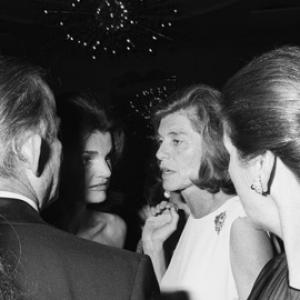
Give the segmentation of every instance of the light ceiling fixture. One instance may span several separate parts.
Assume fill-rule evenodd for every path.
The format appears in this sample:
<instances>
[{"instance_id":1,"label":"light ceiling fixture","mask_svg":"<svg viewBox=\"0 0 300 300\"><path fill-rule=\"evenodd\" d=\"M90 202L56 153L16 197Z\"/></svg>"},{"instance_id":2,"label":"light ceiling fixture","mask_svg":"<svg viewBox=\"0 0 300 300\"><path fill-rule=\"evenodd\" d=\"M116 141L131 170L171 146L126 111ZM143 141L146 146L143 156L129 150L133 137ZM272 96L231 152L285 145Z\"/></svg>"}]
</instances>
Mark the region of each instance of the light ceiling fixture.
<instances>
[{"instance_id":1,"label":"light ceiling fixture","mask_svg":"<svg viewBox=\"0 0 300 300\"><path fill-rule=\"evenodd\" d=\"M67 4L66 9L44 9L44 14L52 18L63 30L67 39L68 40L87 49L90 54L92 59L96 59L101 51L114 55L121 53L136 51L144 51L150 54L154 52L155 46L159 39L171 40L169 35L170 29L173 25L173 21L178 13L178 9L174 8L173 1L151 0L74 0Z\"/></svg>"}]
</instances>

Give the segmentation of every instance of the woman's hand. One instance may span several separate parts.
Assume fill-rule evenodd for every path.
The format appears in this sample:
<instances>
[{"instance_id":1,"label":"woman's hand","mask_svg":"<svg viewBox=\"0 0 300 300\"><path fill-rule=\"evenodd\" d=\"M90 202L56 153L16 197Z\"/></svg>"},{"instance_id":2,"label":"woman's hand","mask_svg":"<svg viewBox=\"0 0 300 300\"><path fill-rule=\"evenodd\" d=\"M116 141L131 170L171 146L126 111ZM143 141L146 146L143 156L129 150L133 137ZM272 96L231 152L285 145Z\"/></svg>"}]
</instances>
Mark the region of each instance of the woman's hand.
<instances>
[{"instance_id":1,"label":"woman's hand","mask_svg":"<svg viewBox=\"0 0 300 300\"><path fill-rule=\"evenodd\" d=\"M166 201L163 201L156 206L150 209L151 215L146 221L143 230L142 235L142 239L144 247L151 251L162 248L163 244L176 229L177 227L179 216L176 207L172 204Z\"/></svg>"},{"instance_id":2,"label":"woman's hand","mask_svg":"<svg viewBox=\"0 0 300 300\"><path fill-rule=\"evenodd\" d=\"M179 218L177 211L174 205L165 201L163 201L156 206L151 208L151 215L146 221L143 230L142 235L142 239L143 249L145 254L149 255L152 261L155 273L159 282L162 277L166 268L163 247L164 243L172 233L176 230Z\"/></svg>"}]
</instances>

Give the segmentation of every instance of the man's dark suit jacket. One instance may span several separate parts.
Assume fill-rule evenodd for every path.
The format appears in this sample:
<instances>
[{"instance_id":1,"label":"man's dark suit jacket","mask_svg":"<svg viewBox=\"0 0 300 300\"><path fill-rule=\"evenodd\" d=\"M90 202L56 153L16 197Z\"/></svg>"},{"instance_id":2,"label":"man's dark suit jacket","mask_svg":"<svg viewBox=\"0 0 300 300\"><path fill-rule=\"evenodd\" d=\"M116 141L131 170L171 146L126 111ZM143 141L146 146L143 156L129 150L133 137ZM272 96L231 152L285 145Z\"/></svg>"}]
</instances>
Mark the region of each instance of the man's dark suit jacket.
<instances>
[{"instance_id":1,"label":"man's dark suit jacket","mask_svg":"<svg viewBox=\"0 0 300 300\"><path fill-rule=\"evenodd\" d=\"M149 257L127 251L102 245L82 239L52 227L45 223L34 209L22 200L0 198L0 243L1 255L9 259L12 271L15 275L23 299L41 300L45 299L66 300L85 300L101 299L106 300L130 299L134 300L155 299L158 295L158 286Z\"/></svg>"}]
</instances>

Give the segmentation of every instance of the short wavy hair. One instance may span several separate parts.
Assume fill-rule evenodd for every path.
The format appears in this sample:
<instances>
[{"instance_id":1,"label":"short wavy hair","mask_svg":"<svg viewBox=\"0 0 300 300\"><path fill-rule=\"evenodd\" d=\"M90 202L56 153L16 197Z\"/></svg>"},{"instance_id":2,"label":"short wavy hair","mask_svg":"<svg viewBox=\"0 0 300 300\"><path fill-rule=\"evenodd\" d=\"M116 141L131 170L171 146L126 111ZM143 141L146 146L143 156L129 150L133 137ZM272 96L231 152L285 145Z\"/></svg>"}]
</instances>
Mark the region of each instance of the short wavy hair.
<instances>
[{"instance_id":1,"label":"short wavy hair","mask_svg":"<svg viewBox=\"0 0 300 300\"><path fill-rule=\"evenodd\" d=\"M191 122L194 129L202 135L202 155L198 180L194 183L199 187L212 193L216 193L221 190L228 194L234 194L235 190L229 176L228 170L229 160L229 155L223 143L223 126L221 117L220 92L213 88L207 85L199 84L180 91L172 95L167 103L163 103L157 110L154 115L154 122L155 128L158 128L160 121L166 116L179 111L184 111Z\"/></svg>"}]
</instances>

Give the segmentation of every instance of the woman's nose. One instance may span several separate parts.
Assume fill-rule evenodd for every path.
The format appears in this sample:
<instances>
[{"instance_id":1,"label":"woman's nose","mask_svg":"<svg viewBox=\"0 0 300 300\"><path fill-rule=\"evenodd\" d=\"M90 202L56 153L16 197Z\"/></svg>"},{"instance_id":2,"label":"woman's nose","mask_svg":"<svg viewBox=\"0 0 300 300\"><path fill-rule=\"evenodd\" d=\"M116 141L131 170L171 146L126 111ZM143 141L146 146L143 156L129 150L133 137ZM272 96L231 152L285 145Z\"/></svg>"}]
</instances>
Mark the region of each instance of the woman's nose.
<instances>
[{"instance_id":1,"label":"woman's nose","mask_svg":"<svg viewBox=\"0 0 300 300\"><path fill-rule=\"evenodd\" d=\"M107 160L102 160L104 161L98 163L97 166L97 176L99 177L110 178L111 176L111 168L109 162L105 161Z\"/></svg>"},{"instance_id":2,"label":"woman's nose","mask_svg":"<svg viewBox=\"0 0 300 300\"><path fill-rule=\"evenodd\" d=\"M168 156L168 150L165 144L162 142L159 147L156 153L156 157L158 160L162 160Z\"/></svg>"}]
</instances>

